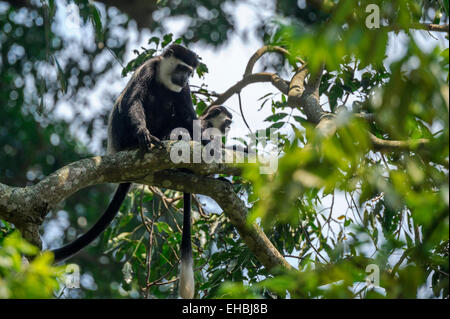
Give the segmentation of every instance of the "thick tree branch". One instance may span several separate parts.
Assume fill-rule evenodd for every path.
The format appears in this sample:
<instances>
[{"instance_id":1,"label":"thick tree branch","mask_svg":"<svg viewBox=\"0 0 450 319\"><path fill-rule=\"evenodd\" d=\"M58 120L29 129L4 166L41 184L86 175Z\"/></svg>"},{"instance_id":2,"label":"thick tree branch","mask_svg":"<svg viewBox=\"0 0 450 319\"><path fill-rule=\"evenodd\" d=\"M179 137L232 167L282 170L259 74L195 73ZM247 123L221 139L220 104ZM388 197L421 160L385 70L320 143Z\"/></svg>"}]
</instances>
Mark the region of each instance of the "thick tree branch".
<instances>
[{"instance_id":1,"label":"thick tree branch","mask_svg":"<svg viewBox=\"0 0 450 319\"><path fill-rule=\"evenodd\" d=\"M279 77L277 74L271 73L263 72L259 73L251 74L245 77L240 81L231 87L225 92L219 95L219 97L210 105L218 105L222 104L227 100L233 95L241 91L242 89L250 84L257 83L266 82L270 82L279 90L283 93L287 94L289 86L287 82Z\"/></svg>"},{"instance_id":2,"label":"thick tree branch","mask_svg":"<svg viewBox=\"0 0 450 319\"><path fill-rule=\"evenodd\" d=\"M120 152L114 155L84 159L70 164L60 169L41 181L37 184L25 187L10 187L6 185L0 184L0 217L15 224L18 228L24 232L34 224L40 225L46 214L61 201L83 188L93 185L105 183L117 183L136 180L151 172L173 168L187 168L196 173L202 175L221 173L235 175L241 174L239 168L221 163L217 164L193 163L173 163L170 158L170 148L173 142L168 142L168 150L155 148L145 154L138 151ZM30 240L36 244L40 243L34 235Z\"/></svg>"},{"instance_id":3,"label":"thick tree branch","mask_svg":"<svg viewBox=\"0 0 450 319\"><path fill-rule=\"evenodd\" d=\"M231 87L225 92L219 95L215 101L212 102L210 106L223 104L227 100L233 95L241 92L242 89L247 86L254 83L270 82L280 91L284 94L287 94L289 89L289 83L282 79L277 74L265 72L257 73L253 74L252 71L255 64L265 53L270 52L279 52L283 54L290 55L288 51L281 47L273 46L265 46L257 50L249 60L245 71L243 79ZM297 58L300 62L304 63L302 59Z\"/></svg>"},{"instance_id":4,"label":"thick tree branch","mask_svg":"<svg viewBox=\"0 0 450 319\"><path fill-rule=\"evenodd\" d=\"M173 189L179 191L196 193L205 195L211 197L217 202L231 222L237 229L242 239L261 263L269 270L278 267L292 269L290 265L273 245L261 229L257 224L248 224L246 220L247 214L247 208L242 200L237 195L234 191L230 183L219 180L209 177L172 171L164 171L148 175L139 182L155 185L160 187Z\"/></svg>"},{"instance_id":5,"label":"thick tree branch","mask_svg":"<svg viewBox=\"0 0 450 319\"><path fill-rule=\"evenodd\" d=\"M429 23L414 23L408 26L409 29L424 30L436 32L444 32L448 33L449 31L449 25L447 24L442 25ZM387 26L386 28L390 31L394 31L405 30L405 28L404 27L400 28L396 26Z\"/></svg>"},{"instance_id":6,"label":"thick tree branch","mask_svg":"<svg viewBox=\"0 0 450 319\"><path fill-rule=\"evenodd\" d=\"M308 121L312 123L318 124L322 117L325 113L320 105L319 98L319 88L323 70L323 65L317 72L317 73L311 76L307 84L305 86L305 80L309 72L309 71L305 65L298 70L291 80L289 87L288 98L288 104L292 107L297 108L303 112L306 116Z\"/></svg>"},{"instance_id":7,"label":"thick tree branch","mask_svg":"<svg viewBox=\"0 0 450 319\"><path fill-rule=\"evenodd\" d=\"M369 138L371 142L374 151L389 152L393 152L412 151L416 150L421 149L425 146L429 145L431 141L428 139L423 139L399 140L387 140L381 139L369 132ZM316 126L316 130L324 137L328 137L332 136L336 133L337 129L336 120L336 115L330 113L325 115L324 115ZM358 113L354 116L360 117Z\"/></svg>"},{"instance_id":8,"label":"thick tree branch","mask_svg":"<svg viewBox=\"0 0 450 319\"><path fill-rule=\"evenodd\" d=\"M154 148L145 154L139 151L120 152L113 155L99 156L74 162L60 169L35 185L19 188L0 184L0 218L13 223L23 234L26 239L39 246L41 245L38 230L46 214L63 200L79 190L92 185L107 183L136 182L168 188L180 191L203 194L211 197L221 206L227 216L236 227L243 240L264 266L270 269L280 266L286 268L291 267L268 239L260 228L256 224L248 225L246 220L247 209L244 203L234 192L229 183L203 176L220 173L235 175L240 175L240 170L237 166L220 163L183 163L175 164L170 158L170 150L174 142L167 142L167 149ZM188 174L169 170L179 168L187 168L194 174ZM202 147L198 144L191 142L191 159L194 147Z\"/></svg>"},{"instance_id":9,"label":"thick tree branch","mask_svg":"<svg viewBox=\"0 0 450 319\"><path fill-rule=\"evenodd\" d=\"M306 77L308 74L308 69L305 67L301 67L295 74L292 78L289 85L288 98L288 104L292 106L297 104L300 103L300 99L305 89L305 85L304 85Z\"/></svg>"},{"instance_id":10,"label":"thick tree branch","mask_svg":"<svg viewBox=\"0 0 450 319\"><path fill-rule=\"evenodd\" d=\"M257 50L249 60L246 68L244 74L244 78L249 75L253 73L253 68L257 61L265 54L269 52L276 52L280 53L289 57L291 57L291 53L285 49L281 47L277 46L263 46L263 47ZM305 63L301 58L297 57L296 58L297 61L303 64L305 64Z\"/></svg>"},{"instance_id":11,"label":"thick tree branch","mask_svg":"<svg viewBox=\"0 0 450 319\"><path fill-rule=\"evenodd\" d=\"M301 110L306 116L308 121L316 125L316 131L324 137L333 136L337 130L336 121L336 114L325 112L320 105L319 89L324 69L324 65L314 74L310 75L309 80L306 81L309 72L306 63L296 72L289 83L279 78L278 75L270 73L263 73L249 74L252 70L254 65L261 56L266 53L276 51L285 54L289 54L286 50L280 47L272 47L266 46L259 49L250 59L247 65L244 78L218 97L211 105L222 104L235 93L239 93L244 87L252 83L261 82L271 82L283 93L288 95L288 105L294 108ZM408 151L416 149L429 143L429 140L425 139L402 141L393 141L380 139L369 133L374 150L379 151ZM373 122L374 118L373 114L368 114L360 113L354 115Z\"/></svg>"},{"instance_id":12,"label":"thick tree branch","mask_svg":"<svg viewBox=\"0 0 450 319\"><path fill-rule=\"evenodd\" d=\"M319 99L319 89L324 69L324 65L322 64L320 68L313 74L312 75L306 86L305 91L306 94L312 94L318 101Z\"/></svg>"}]
</instances>

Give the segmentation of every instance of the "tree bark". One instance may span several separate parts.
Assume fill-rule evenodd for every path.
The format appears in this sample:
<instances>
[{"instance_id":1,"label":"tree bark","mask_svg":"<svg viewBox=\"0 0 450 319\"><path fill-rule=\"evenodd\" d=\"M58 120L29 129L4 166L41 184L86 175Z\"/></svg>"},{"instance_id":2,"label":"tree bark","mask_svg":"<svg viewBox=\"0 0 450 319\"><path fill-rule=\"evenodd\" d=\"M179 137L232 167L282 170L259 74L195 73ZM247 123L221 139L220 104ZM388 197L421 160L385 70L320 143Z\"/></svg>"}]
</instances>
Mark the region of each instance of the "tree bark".
<instances>
[{"instance_id":1,"label":"tree bark","mask_svg":"<svg viewBox=\"0 0 450 319\"><path fill-rule=\"evenodd\" d=\"M27 240L40 247L39 227L50 210L63 200L79 190L96 184L109 183L135 182L162 187L184 192L201 194L209 196L219 204L228 218L237 229L241 237L263 266L270 270L279 266L289 269L291 267L270 241L258 225L254 224L248 225L246 219L248 211L244 203L233 190L229 183L206 176L213 174L221 174L238 175L242 172L238 166L221 163L183 163L175 164L170 157L170 152L175 142L165 142L167 149L153 148L145 154L137 150L122 152L113 155L99 156L81 160L70 164L55 172L35 185L24 187L11 187L0 183L0 218L13 223L22 233ZM194 142L190 142L191 150L191 158L196 147L202 147ZM193 174L183 173L175 170L180 168L189 169Z\"/></svg>"}]
</instances>

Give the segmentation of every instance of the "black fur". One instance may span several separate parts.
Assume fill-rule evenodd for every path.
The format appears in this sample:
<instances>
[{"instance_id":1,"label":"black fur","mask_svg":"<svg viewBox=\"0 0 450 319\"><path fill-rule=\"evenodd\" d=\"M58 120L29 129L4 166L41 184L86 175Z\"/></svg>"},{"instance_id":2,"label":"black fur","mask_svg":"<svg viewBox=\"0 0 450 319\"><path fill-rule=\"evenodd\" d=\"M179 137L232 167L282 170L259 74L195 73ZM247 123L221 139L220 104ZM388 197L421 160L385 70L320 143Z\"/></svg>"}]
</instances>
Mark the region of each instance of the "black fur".
<instances>
[{"instance_id":1,"label":"black fur","mask_svg":"<svg viewBox=\"0 0 450 319\"><path fill-rule=\"evenodd\" d=\"M98 237L108 226L115 217L131 186L131 183L123 183L119 185L113 198L105 212L92 228L88 230L85 234L79 237L75 240L69 244L57 249L53 250L55 261L60 261L66 259L86 246Z\"/></svg>"},{"instance_id":2,"label":"black fur","mask_svg":"<svg viewBox=\"0 0 450 319\"><path fill-rule=\"evenodd\" d=\"M172 55L186 63L194 69L198 64L198 58L195 53L179 45L174 44L168 47L161 56L155 57L147 61L136 70L126 87L117 100L110 115L108 139L108 148L111 153L129 149L139 148L146 150L150 147L150 143L159 144L162 138L169 135L172 129L180 127L187 129L192 138L193 122L197 117L192 102L188 83L177 93L169 90L157 80L158 67L163 59ZM131 185L130 183L124 183L119 185L112 201L105 212L93 227L86 233L70 244L53 251L55 255L55 260L59 261L67 258L79 251L95 239L110 223L116 215ZM183 229L189 236L189 243L186 243L187 235L183 234L182 250L186 246L192 256L190 242L190 194L185 194L186 203L184 220L189 222ZM185 256L189 252L182 252Z\"/></svg>"},{"instance_id":3,"label":"black fur","mask_svg":"<svg viewBox=\"0 0 450 319\"><path fill-rule=\"evenodd\" d=\"M224 106L220 105L216 105L207 109L207 112L201 116L200 117L202 130L209 128L215 127L216 128L224 135L225 135L226 131L229 127L231 125L232 115ZM219 117L222 114L229 118L229 119L219 124L221 125L217 127L213 126L215 125L211 122L216 118ZM206 141L207 143L210 141Z\"/></svg>"},{"instance_id":4,"label":"black fur","mask_svg":"<svg viewBox=\"0 0 450 319\"><path fill-rule=\"evenodd\" d=\"M163 57L167 57L171 55L172 55L177 58L189 65L195 69L198 65L199 63L198 56L192 51L179 44L172 44L162 53Z\"/></svg>"},{"instance_id":5,"label":"black fur","mask_svg":"<svg viewBox=\"0 0 450 319\"><path fill-rule=\"evenodd\" d=\"M185 211L183 215L182 241L181 244L181 260L186 260L190 258L192 259L192 254L191 231L191 193L183 193L184 207Z\"/></svg>"},{"instance_id":6,"label":"black fur","mask_svg":"<svg viewBox=\"0 0 450 319\"><path fill-rule=\"evenodd\" d=\"M214 118L219 116L222 113L229 117L231 119L232 119L232 115L224 106L220 105L216 105L209 108L208 108L206 113L201 116L200 117L201 120L207 122ZM205 123L205 124L207 127L211 127L211 124L209 124Z\"/></svg>"},{"instance_id":7,"label":"black fur","mask_svg":"<svg viewBox=\"0 0 450 319\"><path fill-rule=\"evenodd\" d=\"M164 137L169 135L173 129L179 127L186 128L192 137L192 126L193 122L197 117L192 103L189 86L187 84L179 94L169 90L156 80L156 74L161 57L157 57L148 61L137 70L127 87L117 101L112 112L110 119L110 130L112 146L115 151L119 151L139 146L144 149L149 147L148 141L154 140L157 142Z\"/></svg>"},{"instance_id":8,"label":"black fur","mask_svg":"<svg viewBox=\"0 0 450 319\"><path fill-rule=\"evenodd\" d=\"M222 135L226 135L227 131L231 124L233 115L222 105L215 105L207 109L206 113L200 116L202 131L206 129L214 127L220 131ZM235 151L242 152L246 154L250 154L249 153L247 146L233 145L231 146L226 146L223 148ZM212 121L221 115L225 115L228 119L220 123L216 123L216 125L219 124L219 126L215 126ZM204 145L209 143L211 140L201 140Z\"/></svg>"}]
</instances>

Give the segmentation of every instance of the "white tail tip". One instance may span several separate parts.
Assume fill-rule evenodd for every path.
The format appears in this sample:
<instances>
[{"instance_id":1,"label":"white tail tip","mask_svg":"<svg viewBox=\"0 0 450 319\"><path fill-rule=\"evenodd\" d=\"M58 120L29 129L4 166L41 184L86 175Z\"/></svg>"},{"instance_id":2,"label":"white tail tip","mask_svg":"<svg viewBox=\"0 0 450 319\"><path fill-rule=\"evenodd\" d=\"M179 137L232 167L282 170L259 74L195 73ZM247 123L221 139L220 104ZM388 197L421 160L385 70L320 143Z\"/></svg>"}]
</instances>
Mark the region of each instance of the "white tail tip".
<instances>
[{"instance_id":1,"label":"white tail tip","mask_svg":"<svg viewBox=\"0 0 450 319\"><path fill-rule=\"evenodd\" d=\"M179 288L179 294L182 298L187 299L192 299L194 296L195 290L194 277L193 266L193 262L192 258L190 258L186 260L181 260L181 268Z\"/></svg>"}]
</instances>

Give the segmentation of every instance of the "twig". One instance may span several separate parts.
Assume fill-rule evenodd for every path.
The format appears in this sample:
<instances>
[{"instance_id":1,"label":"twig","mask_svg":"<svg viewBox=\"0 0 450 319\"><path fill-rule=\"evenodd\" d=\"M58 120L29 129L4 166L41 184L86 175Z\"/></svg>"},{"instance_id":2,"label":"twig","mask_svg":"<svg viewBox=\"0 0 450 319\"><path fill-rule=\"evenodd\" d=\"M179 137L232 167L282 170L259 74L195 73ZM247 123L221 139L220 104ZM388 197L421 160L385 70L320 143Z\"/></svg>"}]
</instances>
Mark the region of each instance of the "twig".
<instances>
[{"instance_id":1,"label":"twig","mask_svg":"<svg viewBox=\"0 0 450 319\"><path fill-rule=\"evenodd\" d=\"M269 52L277 52L290 57L291 53L285 49L281 47L277 46L263 46L263 47L257 50L252 56L249 60L246 68L244 73L244 77L248 76L248 75L252 74L253 68L257 61L265 54ZM305 61L298 57L296 57L296 60L301 63L305 65Z\"/></svg>"},{"instance_id":2,"label":"twig","mask_svg":"<svg viewBox=\"0 0 450 319\"><path fill-rule=\"evenodd\" d=\"M439 25L440 24L424 23L412 23L412 24L406 27L406 28L411 29L424 30L436 32L449 32L449 24ZM405 28L399 28L395 26L391 26L393 27L386 27L388 28L392 31L397 31Z\"/></svg>"},{"instance_id":3,"label":"twig","mask_svg":"<svg viewBox=\"0 0 450 319\"><path fill-rule=\"evenodd\" d=\"M216 100L212 102L211 106L214 105L221 105L233 95L241 91L245 87L251 84L255 83L259 83L270 82L279 90L286 95L288 92L289 84L284 80L280 78L277 74L266 72L262 72L260 73L256 73L246 76L241 80L226 91L218 96Z\"/></svg>"},{"instance_id":4,"label":"twig","mask_svg":"<svg viewBox=\"0 0 450 319\"><path fill-rule=\"evenodd\" d=\"M193 198L197 207L199 213L203 218L208 219L211 217L205 213L201 203L200 202L197 196L198 195L193 194Z\"/></svg>"},{"instance_id":5,"label":"twig","mask_svg":"<svg viewBox=\"0 0 450 319\"><path fill-rule=\"evenodd\" d=\"M375 149L381 151L408 151L413 149L420 148L430 143L430 139L415 139L402 141L396 140L387 140L381 139L377 137L371 133L369 133L369 137Z\"/></svg>"},{"instance_id":6,"label":"twig","mask_svg":"<svg viewBox=\"0 0 450 319\"><path fill-rule=\"evenodd\" d=\"M148 227L143 213L143 197L145 185L142 185L141 199L140 206L140 212L141 218L145 226L145 227L149 234L149 239L147 252L146 261L147 268L146 283L148 283L150 279L151 271L151 256L153 241L153 234L155 217L154 210L152 212L152 217L150 225ZM147 299L149 295L149 287L150 286L146 285L145 298Z\"/></svg>"},{"instance_id":7,"label":"twig","mask_svg":"<svg viewBox=\"0 0 450 319\"><path fill-rule=\"evenodd\" d=\"M300 227L302 230L308 243L313 250L315 251L318 256L322 258L322 259L325 263L329 264L329 263L320 253L315 247L312 243L310 239L308 234L303 226L300 226Z\"/></svg>"},{"instance_id":8,"label":"twig","mask_svg":"<svg viewBox=\"0 0 450 319\"><path fill-rule=\"evenodd\" d=\"M241 115L244 122L251 134L253 135L253 133L250 127L247 122L245 117L243 113L242 103L241 99L241 95L239 91L237 94L238 96L239 106Z\"/></svg>"},{"instance_id":9,"label":"twig","mask_svg":"<svg viewBox=\"0 0 450 319\"><path fill-rule=\"evenodd\" d=\"M408 254L408 250L405 250L399 260L393 268L391 274L394 275L396 274L400 266L403 262L407 256Z\"/></svg>"}]
</instances>

